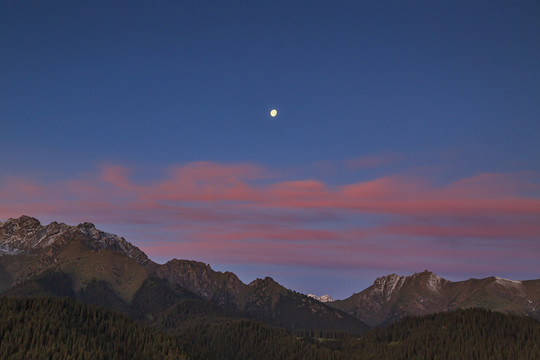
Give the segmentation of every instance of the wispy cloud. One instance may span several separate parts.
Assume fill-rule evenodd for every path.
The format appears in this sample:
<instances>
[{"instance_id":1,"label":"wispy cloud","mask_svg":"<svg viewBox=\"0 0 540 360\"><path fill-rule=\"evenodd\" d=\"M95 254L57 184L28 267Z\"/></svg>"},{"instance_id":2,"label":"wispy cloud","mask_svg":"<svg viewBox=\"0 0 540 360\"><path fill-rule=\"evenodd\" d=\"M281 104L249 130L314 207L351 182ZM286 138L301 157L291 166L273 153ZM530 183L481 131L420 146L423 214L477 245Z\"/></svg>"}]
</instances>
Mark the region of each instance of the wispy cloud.
<instances>
[{"instance_id":1,"label":"wispy cloud","mask_svg":"<svg viewBox=\"0 0 540 360\"><path fill-rule=\"evenodd\" d=\"M493 270L540 273L540 263L529 255L540 253L540 191L535 173L481 174L441 184L421 175L396 175L337 185L329 185L318 179L298 179L276 178L276 172L256 164L226 164L210 162L196 162L171 167L159 174L141 180L138 174L121 165L104 166L93 174L55 181L12 177L0 177L0 219L26 214L47 219L71 222L91 221L110 229L120 229L123 235L155 257L203 258L222 263L306 264L310 266L370 268L427 269L445 271L459 263L459 271L489 271Z\"/></svg>"}]
</instances>

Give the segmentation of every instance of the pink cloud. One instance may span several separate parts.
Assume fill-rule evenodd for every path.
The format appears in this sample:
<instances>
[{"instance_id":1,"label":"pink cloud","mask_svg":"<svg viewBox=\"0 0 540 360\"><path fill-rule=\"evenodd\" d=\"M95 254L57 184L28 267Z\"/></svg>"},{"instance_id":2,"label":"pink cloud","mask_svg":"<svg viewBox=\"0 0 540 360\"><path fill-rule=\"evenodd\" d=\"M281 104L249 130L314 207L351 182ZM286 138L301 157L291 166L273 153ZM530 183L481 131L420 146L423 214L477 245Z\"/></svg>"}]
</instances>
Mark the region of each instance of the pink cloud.
<instances>
[{"instance_id":1,"label":"pink cloud","mask_svg":"<svg viewBox=\"0 0 540 360\"><path fill-rule=\"evenodd\" d=\"M476 239L481 238L497 239L501 238L512 239L537 239L540 233L540 224L536 223L518 222L513 222L505 224L498 223L490 224L471 224L467 225L459 224L448 225L432 224L428 225L424 224L401 225L391 224L387 227L379 230L384 233L405 236L419 237L457 239L468 238L472 238Z\"/></svg>"},{"instance_id":2,"label":"pink cloud","mask_svg":"<svg viewBox=\"0 0 540 360\"><path fill-rule=\"evenodd\" d=\"M19 199L24 199L28 197L39 197L43 195L45 190L44 186L33 180L19 177L8 177L0 180L0 199L3 199L5 201L16 201Z\"/></svg>"},{"instance_id":3,"label":"pink cloud","mask_svg":"<svg viewBox=\"0 0 540 360\"><path fill-rule=\"evenodd\" d=\"M100 178L103 182L111 185L118 188L123 189L131 189L133 186L130 181L129 178L130 173L128 169L120 166L106 166L103 170L101 174Z\"/></svg>"},{"instance_id":4,"label":"pink cloud","mask_svg":"<svg viewBox=\"0 0 540 360\"><path fill-rule=\"evenodd\" d=\"M187 182L218 182L223 180L240 178L247 180L254 180L266 178L269 174L269 172L261 167L250 163L234 164L222 164L205 161L200 161L198 162L189 163L182 166L176 166L171 169L170 173L174 179L183 180L187 180Z\"/></svg>"},{"instance_id":5,"label":"pink cloud","mask_svg":"<svg viewBox=\"0 0 540 360\"><path fill-rule=\"evenodd\" d=\"M509 270L520 271L538 271L537 259L530 254L495 246L484 248L471 245L451 248L432 243L399 240L371 243L332 244L331 242L320 242L309 245L294 242L285 246L269 242L224 241L218 239L178 242L157 242L143 246L143 250L154 256L167 257L171 254L178 254L185 258L203 259L210 262L246 264L300 265L315 267L340 268L402 269L415 272L427 268L438 271L456 271L456 267L462 272L487 272L498 273ZM533 248L537 254L538 246Z\"/></svg>"},{"instance_id":6,"label":"pink cloud","mask_svg":"<svg viewBox=\"0 0 540 360\"><path fill-rule=\"evenodd\" d=\"M346 199L354 201L375 200L386 200L407 197L412 193L418 193L420 190L416 179L399 179L395 177L385 177L377 179L343 186L342 185L339 195Z\"/></svg>"},{"instance_id":7,"label":"pink cloud","mask_svg":"<svg viewBox=\"0 0 540 360\"><path fill-rule=\"evenodd\" d=\"M24 214L70 222L92 221L109 229L121 228L127 238L142 244L153 256L182 257L210 256L215 261L282 263L322 264L332 267L393 266L419 266L424 263L436 264L485 261L477 267L487 268L502 263L501 258L519 264L519 259L525 259L524 264L539 272L540 265L528 256L540 252L540 204L539 189L533 174L481 174L440 185L421 175L396 175L337 185L329 185L318 179L277 179L274 172L254 164L223 164L208 162L196 162L170 168L162 174L140 182L127 167L106 165L97 174L46 182L33 179L14 177L0 179L0 218L15 217ZM478 240L488 241L491 246L479 246Z\"/></svg>"}]
</instances>

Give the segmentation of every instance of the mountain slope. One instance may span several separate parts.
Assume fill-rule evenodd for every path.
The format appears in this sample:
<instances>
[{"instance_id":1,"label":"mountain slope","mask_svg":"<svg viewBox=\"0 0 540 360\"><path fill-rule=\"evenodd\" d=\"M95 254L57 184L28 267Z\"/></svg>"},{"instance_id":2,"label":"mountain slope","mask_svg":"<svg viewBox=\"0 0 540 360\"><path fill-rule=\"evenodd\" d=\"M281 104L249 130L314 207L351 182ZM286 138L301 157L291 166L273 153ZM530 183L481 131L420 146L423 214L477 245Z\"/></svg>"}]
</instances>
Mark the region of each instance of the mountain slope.
<instances>
[{"instance_id":1,"label":"mountain slope","mask_svg":"<svg viewBox=\"0 0 540 360\"><path fill-rule=\"evenodd\" d=\"M240 281L236 275L230 272L223 273L213 270L209 265L200 262L174 259L156 269L156 274L173 284L177 284L205 298L229 311L238 315L252 319L259 320L271 325L286 328L332 330L360 333L369 328L364 323L340 310L325 305L307 296L285 288L269 277L255 280L248 285Z\"/></svg>"},{"instance_id":2,"label":"mountain slope","mask_svg":"<svg viewBox=\"0 0 540 360\"><path fill-rule=\"evenodd\" d=\"M520 281L507 280L493 277L484 279L474 279L458 282L452 282L439 277L428 271L408 276L402 276L393 274L376 279L373 285L361 292L357 293L346 299L328 303L329 305L342 310L360 319L373 326L391 322L409 315L422 315L464 308L479 307L499 311L540 318L540 280Z\"/></svg>"}]
</instances>

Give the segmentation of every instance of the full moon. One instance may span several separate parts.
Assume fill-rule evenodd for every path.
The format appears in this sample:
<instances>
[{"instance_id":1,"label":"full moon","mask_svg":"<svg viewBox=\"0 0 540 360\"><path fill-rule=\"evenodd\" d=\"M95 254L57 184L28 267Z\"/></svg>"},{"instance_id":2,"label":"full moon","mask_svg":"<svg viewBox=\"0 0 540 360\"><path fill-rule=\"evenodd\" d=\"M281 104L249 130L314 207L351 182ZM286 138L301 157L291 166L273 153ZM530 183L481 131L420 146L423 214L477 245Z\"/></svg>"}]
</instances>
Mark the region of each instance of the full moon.
<instances>
[{"instance_id":1,"label":"full moon","mask_svg":"<svg viewBox=\"0 0 540 360\"><path fill-rule=\"evenodd\" d=\"M276 117L277 115L277 111L276 109L272 109L270 112L270 116L272 117Z\"/></svg>"}]
</instances>

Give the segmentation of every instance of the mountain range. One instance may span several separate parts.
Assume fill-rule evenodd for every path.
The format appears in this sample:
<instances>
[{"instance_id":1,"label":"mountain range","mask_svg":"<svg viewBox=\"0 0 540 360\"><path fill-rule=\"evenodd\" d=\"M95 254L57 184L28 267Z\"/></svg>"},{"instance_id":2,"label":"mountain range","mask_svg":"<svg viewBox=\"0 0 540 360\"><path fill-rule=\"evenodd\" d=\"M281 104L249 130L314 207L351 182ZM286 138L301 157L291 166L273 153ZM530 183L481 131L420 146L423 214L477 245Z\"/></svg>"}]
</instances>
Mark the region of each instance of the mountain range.
<instances>
[{"instance_id":1,"label":"mountain range","mask_svg":"<svg viewBox=\"0 0 540 360\"><path fill-rule=\"evenodd\" d=\"M269 277L244 284L234 273L214 271L208 264L195 261L173 259L162 265L153 262L139 249L121 237L98 230L92 223L84 223L74 226L54 222L44 227L36 218L22 216L0 223L0 269L0 292L6 295L49 295L73 297L82 302L129 314L132 318L160 321L171 317L171 312L193 315L194 308L200 313L196 316L240 317L261 321L269 325L291 329L315 329L353 332L360 333L369 328L365 323L341 310L330 307L316 300L282 286Z\"/></svg>"},{"instance_id":2,"label":"mountain range","mask_svg":"<svg viewBox=\"0 0 540 360\"><path fill-rule=\"evenodd\" d=\"M402 276L394 274L377 278L372 286L359 293L354 294L349 298L332 302L327 304L340 309L372 326L388 323L410 315L421 315L455 310L461 308L482 308L497 311L529 316L540 319L540 280L517 281L493 277L454 282L442 278L427 270L410 276Z\"/></svg>"},{"instance_id":3,"label":"mountain range","mask_svg":"<svg viewBox=\"0 0 540 360\"><path fill-rule=\"evenodd\" d=\"M261 321L269 325L290 329L312 329L360 333L371 327L395 321L409 315L419 315L465 308L477 307L533 317L540 320L540 280L516 281L493 277L455 282L448 281L428 271L406 276L393 274L376 279L372 286L343 300L334 301L328 297L307 296L286 288L269 277L244 284L234 273L214 271L208 264L195 261L174 259L162 265L154 262L142 251L119 236L98 230L92 223L84 223L74 226L54 222L44 227L37 219L27 216L0 222L0 293L7 295L43 295L66 296L127 314L131 317L150 322L160 322L173 328L175 321L188 321L193 317L244 318Z\"/></svg>"}]
</instances>

